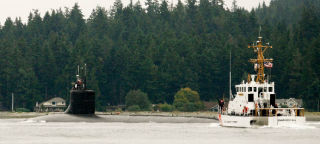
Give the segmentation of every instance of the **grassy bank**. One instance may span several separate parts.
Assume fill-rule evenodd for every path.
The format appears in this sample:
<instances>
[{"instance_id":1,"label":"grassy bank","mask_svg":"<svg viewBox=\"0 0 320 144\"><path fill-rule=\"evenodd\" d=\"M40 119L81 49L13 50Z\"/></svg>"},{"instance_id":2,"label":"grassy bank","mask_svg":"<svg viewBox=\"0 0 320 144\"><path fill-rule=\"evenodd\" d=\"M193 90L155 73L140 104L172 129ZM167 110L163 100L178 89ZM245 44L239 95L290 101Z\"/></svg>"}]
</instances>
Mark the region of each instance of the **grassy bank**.
<instances>
[{"instance_id":1,"label":"grassy bank","mask_svg":"<svg viewBox=\"0 0 320 144\"><path fill-rule=\"evenodd\" d=\"M320 121L320 112L305 112L306 120L309 121Z\"/></svg>"},{"instance_id":2,"label":"grassy bank","mask_svg":"<svg viewBox=\"0 0 320 144\"><path fill-rule=\"evenodd\" d=\"M215 112L204 111L198 112L181 112L177 111L171 112L157 112L145 111L142 111L138 112L96 112L96 114L101 115L121 115L138 116L155 116L172 117L191 117L202 118L217 119L217 113Z\"/></svg>"},{"instance_id":3,"label":"grassy bank","mask_svg":"<svg viewBox=\"0 0 320 144\"><path fill-rule=\"evenodd\" d=\"M0 112L0 119L4 119L19 118L31 118L45 115L49 114L47 113L28 112Z\"/></svg>"}]
</instances>

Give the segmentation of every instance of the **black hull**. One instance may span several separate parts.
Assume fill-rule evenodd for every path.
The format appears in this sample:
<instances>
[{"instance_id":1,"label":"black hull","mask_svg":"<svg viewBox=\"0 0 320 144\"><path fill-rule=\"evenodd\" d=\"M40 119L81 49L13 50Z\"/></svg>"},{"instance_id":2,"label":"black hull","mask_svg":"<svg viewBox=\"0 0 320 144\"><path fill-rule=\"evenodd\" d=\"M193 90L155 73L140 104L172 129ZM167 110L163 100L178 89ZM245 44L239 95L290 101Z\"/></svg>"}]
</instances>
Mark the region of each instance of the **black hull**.
<instances>
[{"instance_id":1,"label":"black hull","mask_svg":"<svg viewBox=\"0 0 320 144\"><path fill-rule=\"evenodd\" d=\"M91 90L71 90L70 93L70 103L66 111L66 113L71 114L94 114L95 112L95 92Z\"/></svg>"}]
</instances>

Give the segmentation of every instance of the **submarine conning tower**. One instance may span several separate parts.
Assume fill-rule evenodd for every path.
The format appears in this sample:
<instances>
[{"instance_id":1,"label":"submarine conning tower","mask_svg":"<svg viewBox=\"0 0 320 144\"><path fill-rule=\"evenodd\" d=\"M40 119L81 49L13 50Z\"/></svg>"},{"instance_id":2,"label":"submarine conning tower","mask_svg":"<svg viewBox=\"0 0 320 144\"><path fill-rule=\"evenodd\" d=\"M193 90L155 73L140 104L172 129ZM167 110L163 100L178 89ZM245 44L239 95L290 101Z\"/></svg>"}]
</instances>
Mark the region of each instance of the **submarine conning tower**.
<instances>
[{"instance_id":1,"label":"submarine conning tower","mask_svg":"<svg viewBox=\"0 0 320 144\"><path fill-rule=\"evenodd\" d=\"M70 91L70 98L69 105L65 113L72 114L86 114L84 115L90 114L94 114L95 112L95 93L93 90L89 90L87 89L86 80L86 63L84 67L84 76L83 80L80 76L80 68L78 65L78 72L76 76L77 78L76 82L75 82L72 84L73 86L71 90Z\"/></svg>"}]
</instances>

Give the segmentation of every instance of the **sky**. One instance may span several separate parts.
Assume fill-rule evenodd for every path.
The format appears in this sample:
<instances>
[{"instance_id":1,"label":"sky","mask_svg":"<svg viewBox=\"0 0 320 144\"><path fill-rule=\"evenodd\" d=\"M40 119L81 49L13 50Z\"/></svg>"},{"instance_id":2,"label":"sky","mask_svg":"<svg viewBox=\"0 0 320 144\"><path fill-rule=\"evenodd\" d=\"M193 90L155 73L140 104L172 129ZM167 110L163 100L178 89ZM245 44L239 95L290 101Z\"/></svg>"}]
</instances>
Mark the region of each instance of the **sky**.
<instances>
[{"instance_id":1,"label":"sky","mask_svg":"<svg viewBox=\"0 0 320 144\"><path fill-rule=\"evenodd\" d=\"M0 0L1 5L0 6L0 25L3 25L6 19L9 17L14 20L15 18L20 17L23 23L27 22L28 17L30 13L34 10L38 10L42 17L46 11L49 11L61 8L63 9L66 7L71 8L76 3L78 3L83 14L85 18L89 17L93 9L94 9L98 6L104 7L108 10L111 8L115 0ZM237 0L237 5L251 11L252 7L256 7L264 1L268 5L270 2L270 0ZM226 7L231 7L233 0L224 0ZM121 0L125 6L129 4L131 0ZM176 4L179 0L166 0L170 3ZM140 2L143 6L145 0L140 0ZM134 4L139 0L132 0ZM157 0L161 2L163 0ZM183 2L187 0L181 0Z\"/></svg>"}]
</instances>

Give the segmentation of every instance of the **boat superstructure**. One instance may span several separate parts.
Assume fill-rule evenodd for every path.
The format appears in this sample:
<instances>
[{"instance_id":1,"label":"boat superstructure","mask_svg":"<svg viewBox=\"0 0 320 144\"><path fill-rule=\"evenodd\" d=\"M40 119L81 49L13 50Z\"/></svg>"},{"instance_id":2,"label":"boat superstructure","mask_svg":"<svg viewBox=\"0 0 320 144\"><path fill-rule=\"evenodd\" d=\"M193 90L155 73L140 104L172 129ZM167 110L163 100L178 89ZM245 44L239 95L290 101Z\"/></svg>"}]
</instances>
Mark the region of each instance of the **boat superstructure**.
<instances>
[{"instance_id":1,"label":"boat superstructure","mask_svg":"<svg viewBox=\"0 0 320 144\"><path fill-rule=\"evenodd\" d=\"M258 72L252 75L248 74L248 77L246 81L243 80L241 84L235 85L236 94L233 99L231 93L227 109L223 109L223 110L219 112L219 117L220 125L224 126L243 127L251 127L256 125L277 126L295 124L305 124L304 109L297 107L287 108L278 108L276 101L275 84L267 79L263 69L267 68L271 68L273 59L268 59L264 58L264 54L267 49L272 48L269 44L265 45L262 44L262 38L263 37L259 36L257 41L251 45L248 46L248 48L253 48L255 53L257 53L257 58L248 60L254 65L254 69Z\"/></svg>"}]
</instances>

